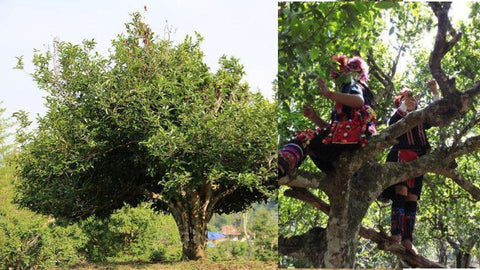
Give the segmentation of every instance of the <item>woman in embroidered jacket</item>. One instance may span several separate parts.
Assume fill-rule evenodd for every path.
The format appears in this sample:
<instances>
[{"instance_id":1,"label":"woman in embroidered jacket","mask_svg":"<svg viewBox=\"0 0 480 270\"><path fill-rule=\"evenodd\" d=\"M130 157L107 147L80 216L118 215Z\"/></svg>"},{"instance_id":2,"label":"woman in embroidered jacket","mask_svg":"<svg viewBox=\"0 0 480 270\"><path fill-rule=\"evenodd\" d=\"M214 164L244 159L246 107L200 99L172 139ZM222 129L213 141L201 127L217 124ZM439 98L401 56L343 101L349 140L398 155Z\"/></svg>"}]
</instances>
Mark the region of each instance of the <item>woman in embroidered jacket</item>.
<instances>
[{"instance_id":1,"label":"woman in embroidered jacket","mask_svg":"<svg viewBox=\"0 0 480 270\"><path fill-rule=\"evenodd\" d=\"M400 243L409 251L416 256L418 253L412 243L413 239L413 232L416 220L417 202L420 197L423 181L423 175L407 180L392 186L386 189L381 196L392 200L391 217L391 239L396 242ZM430 148L426 132L430 127L426 122L411 129L396 139L400 142L392 147L387 157L387 162L406 162L414 160L427 153ZM389 126L400 120L418 107L418 102L413 95L410 89L404 88L399 96L394 99L394 105L397 109L389 121ZM427 85L431 90L435 100L439 99L437 88L435 80L430 80Z\"/></svg>"},{"instance_id":2,"label":"woman in embroidered jacket","mask_svg":"<svg viewBox=\"0 0 480 270\"><path fill-rule=\"evenodd\" d=\"M330 77L335 80L336 92L330 91L321 78L316 80L322 96L335 102L332 112L332 121L329 123L320 118L310 105L305 104L303 110L304 115L315 123L318 127L315 131L309 130L302 131L292 140L280 149L278 155L278 166L279 178L291 173L293 169L298 168L305 157L309 155L318 168L326 172L333 170L333 163L343 151L351 150L366 143L367 136L375 132L374 121L374 113L370 106L373 100L372 95L366 84L368 80L368 66L359 56L349 59L345 56L335 56L331 58L338 64L338 69L330 71Z\"/></svg>"}]
</instances>

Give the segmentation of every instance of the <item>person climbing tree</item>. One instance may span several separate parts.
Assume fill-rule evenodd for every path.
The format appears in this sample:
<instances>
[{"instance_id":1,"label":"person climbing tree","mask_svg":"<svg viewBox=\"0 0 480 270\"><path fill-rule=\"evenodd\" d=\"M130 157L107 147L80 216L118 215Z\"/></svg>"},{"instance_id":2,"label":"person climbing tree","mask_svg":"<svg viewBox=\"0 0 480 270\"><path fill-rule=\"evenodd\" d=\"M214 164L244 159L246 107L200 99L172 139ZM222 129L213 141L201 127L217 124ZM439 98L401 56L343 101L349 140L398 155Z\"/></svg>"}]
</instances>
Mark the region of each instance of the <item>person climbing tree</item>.
<instances>
[{"instance_id":1,"label":"person climbing tree","mask_svg":"<svg viewBox=\"0 0 480 270\"><path fill-rule=\"evenodd\" d=\"M338 92L330 91L322 78L317 78L317 84L323 97L336 102L332 112L332 120L330 124L321 118L308 103L303 106L303 114L319 127L315 130L306 130L301 132L278 151L278 174L279 178L291 173L293 169L298 168L308 154L317 167L326 172L333 170L332 164L342 152L352 150L366 143L367 137L375 132L375 114L371 106L374 98L367 85L368 77L368 66L362 58L358 56L348 59L345 55L331 57L338 68L330 71L330 76L334 81Z\"/></svg>"},{"instance_id":2,"label":"person climbing tree","mask_svg":"<svg viewBox=\"0 0 480 270\"><path fill-rule=\"evenodd\" d=\"M412 242L413 240L413 232L416 220L417 202L420 197L423 181L423 175L421 175L389 187L380 195L383 199L387 198L392 200L391 215L391 238L394 242L401 243L411 254L418 255L418 253ZM423 123L409 130L404 134L397 138L398 143L391 148L387 156L386 162L406 162L414 160L421 156L426 154L430 148L426 132L431 126L426 123ZM390 119L388 123L390 126L418 108L418 101L414 96L410 89L404 88L399 96L395 97L394 102L395 112ZM434 100L438 100L439 97L435 80L431 80L427 84L434 96Z\"/></svg>"}]
</instances>

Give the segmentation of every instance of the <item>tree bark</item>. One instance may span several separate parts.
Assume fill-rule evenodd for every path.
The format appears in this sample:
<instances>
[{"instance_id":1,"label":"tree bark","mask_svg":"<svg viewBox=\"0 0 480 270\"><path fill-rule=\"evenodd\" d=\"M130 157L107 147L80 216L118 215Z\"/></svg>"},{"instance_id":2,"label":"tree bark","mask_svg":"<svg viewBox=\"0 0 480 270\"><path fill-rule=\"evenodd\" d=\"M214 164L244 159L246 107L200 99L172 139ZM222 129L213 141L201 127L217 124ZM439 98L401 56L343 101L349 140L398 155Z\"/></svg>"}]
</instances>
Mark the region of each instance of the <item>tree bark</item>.
<instances>
[{"instance_id":1,"label":"tree bark","mask_svg":"<svg viewBox=\"0 0 480 270\"><path fill-rule=\"evenodd\" d=\"M324 259L326 248L326 242L325 229L321 228L311 229L307 234L300 237L294 236L289 238L285 238L279 235L279 253L282 255L289 255L309 262L316 267L325 267ZM402 245L393 243L391 241L384 231L376 232L375 230L361 226L358 234L363 238L368 239L378 244L379 249L391 252L401 259L411 267L430 268L445 268L445 266L428 260L420 255L416 256L411 255ZM303 201L327 214L330 213L330 206L305 188L293 188L285 191L285 196L295 198ZM287 247L282 246L287 244ZM314 244L311 244L313 240ZM368 197L367 195L364 199Z\"/></svg>"},{"instance_id":2,"label":"tree bark","mask_svg":"<svg viewBox=\"0 0 480 270\"><path fill-rule=\"evenodd\" d=\"M202 259L206 258L205 251L207 236L207 226L212 214L206 211L209 198L208 193L201 194L197 191L189 189L190 190L182 190L182 197L174 200L169 203L169 207L178 227L182 243L182 260L194 260Z\"/></svg>"},{"instance_id":3,"label":"tree bark","mask_svg":"<svg viewBox=\"0 0 480 270\"><path fill-rule=\"evenodd\" d=\"M443 265L447 265L448 260L447 253L447 247L445 241L441 240L440 240L438 244L438 262Z\"/></svg>"},{"instance_id":4,"label":"tree bark","mask_svg":"<svg viewBox=\"0 0 480 270\"><path fill-rule=\"evenodd\" d=\"M294 257L300 259L305 262L307 262L316 268L325 268L324 258L324 254L326 249L326 241L325 228L316 227L311 229L307 232L305 234L292 236L293 237L284 237L280 235L278 240L279 252L280 255L285 255Z\"/></svg>"},{"instance_id":5,"label":"tree bark","mask_svg":"<svg viewBox=\"0 0 480 270\"><path fill-rule=\"evenodd\" d=\"M464 252L460 250L457 250L456 261L456 268L469 268L470 263L471 259L471 254Z\"/></svg>"},{"instance_id":6,"label":"tree bark","mask_svg":"<svg viewBox=\"0 0 480 270\"><path fill-rule=\"evenodd\" d=\"M357 188L352 186L352 179L344 179L344 175L338 175L337 179L333 179L334 183L334 189L342 191L330 196L330 204L329 219L326 232L327 248L325 255L325 266L328 268L353 268L354 264L358 241L358 235L363 217L366 213L370 204L370 200L366 194L357 190L353 190Z\"/></svg>"}]
</instances>

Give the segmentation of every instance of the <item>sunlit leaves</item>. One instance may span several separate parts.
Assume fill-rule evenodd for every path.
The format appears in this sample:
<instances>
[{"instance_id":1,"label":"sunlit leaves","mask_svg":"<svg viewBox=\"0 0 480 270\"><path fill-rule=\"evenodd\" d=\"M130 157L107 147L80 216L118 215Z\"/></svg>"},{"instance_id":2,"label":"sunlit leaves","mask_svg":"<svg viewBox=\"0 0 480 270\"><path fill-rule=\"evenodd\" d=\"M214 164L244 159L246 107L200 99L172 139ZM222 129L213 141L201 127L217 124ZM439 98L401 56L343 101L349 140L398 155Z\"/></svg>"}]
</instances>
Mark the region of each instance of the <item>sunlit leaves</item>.
<instances>
[{"instance_id":1,"label":"sunlit leaves","mask_svg":"<svg viewBox=\"0 0 480 270\"><path fill-rule=\"evenodd\" d=\"M272 192L260 185L275 174L276 123L277 107L259 94L252 94L243 78L245 74L239 58L223 56L219 59L220 68L214 74L203 61L204 54L200 47L202 37L198 34L194 37L187 36L181 43L173 44L170 40L158 39L139 14L134 12L131 21L126 24L126 32L114 38L109 55L103 56L95 52L95 40L84 40L81 45L56 40L54 50L45 52L36 51L33 60L35 69L32 75L41 88L47 92L46 100L47 114L39 119L39 125L30 141L25 141L17 161L20 178L18 202L34 210L67 218L84 218L92 214L106 215L126 203L135 205L146 199L144 190L155 192L167 200L181 196L181 190L187 188L194 190L210 181L216 192L235 186L240 190L230 196L236 196L217 205L215 211L228 212L241 210L253 202L266 198L265 192ZM159 210L166 210L166 204L161 202L154 206Z\"/></svg>"}]
</instances>

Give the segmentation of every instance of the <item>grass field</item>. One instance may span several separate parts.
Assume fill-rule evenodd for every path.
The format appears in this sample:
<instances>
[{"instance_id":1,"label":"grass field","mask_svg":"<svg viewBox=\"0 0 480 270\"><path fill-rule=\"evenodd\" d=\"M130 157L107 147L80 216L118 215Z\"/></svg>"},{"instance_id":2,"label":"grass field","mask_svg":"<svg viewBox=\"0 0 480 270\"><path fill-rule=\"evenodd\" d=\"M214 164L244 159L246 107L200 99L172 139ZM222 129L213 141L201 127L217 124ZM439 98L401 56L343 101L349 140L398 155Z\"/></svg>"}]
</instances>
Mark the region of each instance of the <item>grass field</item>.
<instances>
[{"instance_id":1,"label":"grass field","mask_svg":"<svg viewBox=\"0 0 480 270\"><path fill-rule=\"evenodd\" d=\"M125 270L134 269L171 270L175 269L186 270L228 270L232 269L239 270L251 270L256 269L260 270L265 269L277 269L277 262L246 261L246 260L214 262L207 260L203 260L201 261L176 262L174 263L142 263L108 264L90 264L82 265L72 268L77 270L96 269L118 269Z\"/></svg>"}]
</instances>

